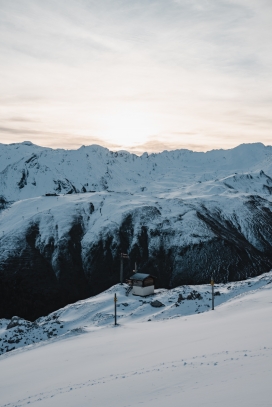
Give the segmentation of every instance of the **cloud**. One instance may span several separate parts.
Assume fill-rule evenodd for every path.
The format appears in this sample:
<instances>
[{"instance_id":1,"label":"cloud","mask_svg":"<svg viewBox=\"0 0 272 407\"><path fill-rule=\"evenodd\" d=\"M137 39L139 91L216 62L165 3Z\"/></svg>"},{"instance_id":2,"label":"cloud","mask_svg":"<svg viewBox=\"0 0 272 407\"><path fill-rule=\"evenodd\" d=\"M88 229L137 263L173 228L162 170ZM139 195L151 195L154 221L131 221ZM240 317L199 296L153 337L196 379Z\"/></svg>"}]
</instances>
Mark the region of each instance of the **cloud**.
<instances>
[{"instance_id":1,"label":"cloud","mask_svg":"<svg viewBox=\"0 0 272 407\"><path fill-rule=\"evenodd\" d=\"M36 120L23 117L11 117L3 119L3 121L8 122L20 122L33 123L38 121Z\"/></svg>"},{"instance_id":2,"label":"cloud","mask_svg":"<svg viewBox=\"0 0 272 407\"><path fill-rule=\"evenodd\" d=\"M178 143L173 143L164 142L153 140L154 141L149 141L140 145L135 146L129 148L129 151L139 155L143 154L145 152L152 153L152 152L156 153L161 152L166 150L171 151L171 150L184 149L196 151L203 151L207 150L207 145L203 144Z\"/></svg>"},{"instance_id":3,"label":"cloud","mask_svg":"<svg viewBox=\"0 0 272 407\"><path fill-rule=\"evenodd\" d=\"M121 146L110 143L106 143L102 140L98 138L90 136L83 136L79 134L74 134L54 132L46 132L38 130L4 127L0 127L0 135L2 143L23 142L29 135L34 144L50 147L61 148L59 147L70 148L78 148L84 145L98 144L102 146L116 150L121 148Z\"/></svg>"},{"instance_id":4,"label":"cloud","mask_svg":"<svg viewBox=\"0 0 272 407\"><path fill-rule=\"evenodd\" d=\"M98 2L81 0L35 0L14 0L9 2L0 0L1 13L0 66L1 141L8 136L11 141L29 134L34 141L61 146L77 146L91 134L96 143L117 148L125 143L117 135L126 119L120 112L128 112L129 117L147 117L148 135L139 135L139 146L129 147L138 151L144 148L156 151L179 146L204 150L213 146L230 145L236 137L237 144L251 140L266 140L268 136L272 104L271 49L272 29L271 25L272 9L271 2L264 0L165 0L102 0ZM115 132L109 136L109 117L116 126ZM114 114L120 118L118 123L113 118ZM159 135L154 140L153 134ZM140 125L145 134L146 129Z\"/></svg>"}]
</instances>

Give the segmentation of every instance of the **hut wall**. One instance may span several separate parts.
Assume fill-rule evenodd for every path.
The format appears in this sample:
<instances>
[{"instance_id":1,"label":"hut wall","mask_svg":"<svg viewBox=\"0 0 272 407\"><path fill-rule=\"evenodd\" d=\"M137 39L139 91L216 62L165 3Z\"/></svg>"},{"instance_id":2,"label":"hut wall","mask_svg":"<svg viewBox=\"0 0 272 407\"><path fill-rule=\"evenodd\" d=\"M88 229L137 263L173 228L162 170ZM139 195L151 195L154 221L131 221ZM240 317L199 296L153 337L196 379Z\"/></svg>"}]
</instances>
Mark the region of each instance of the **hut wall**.
<instances>
[{"instance_id":1,"label":"hut wall","mask_svg":"<svg viewBox=\"0 0 272 407\"><path fill-rule=\"evenodd\" d=\"M143 287L154 286L154 278L150 277L148 278L146 278L143 282Z\"/></svg>"},{"instance_id":2,"label":"hut wall","mask_svg":"<svg viewBox=\"0 0 272 407\"><path fill-rule=\"evenodd\" d=\"M154 285L152 286L143 287L139 287L134 285L133 287L133 291L132 292L134 295L145 296L149 295L154 293Z\"/></svg>"}]
</instances>

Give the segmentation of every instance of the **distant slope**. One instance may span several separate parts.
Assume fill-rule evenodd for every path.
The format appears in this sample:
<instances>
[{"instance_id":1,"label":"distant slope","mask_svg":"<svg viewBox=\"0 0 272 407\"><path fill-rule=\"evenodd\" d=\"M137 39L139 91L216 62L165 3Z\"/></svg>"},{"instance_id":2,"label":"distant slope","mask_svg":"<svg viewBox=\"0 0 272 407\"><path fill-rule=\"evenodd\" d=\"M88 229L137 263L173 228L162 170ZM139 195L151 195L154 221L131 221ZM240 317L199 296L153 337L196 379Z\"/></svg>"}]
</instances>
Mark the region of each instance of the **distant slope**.
<instances>
[{"instance_id":1,"label":"distant slope","mask_svg":"<svg viewBox=\"0 0 272 407\"><path fill-rule=\"evenodd\" d=\"M140 157L124 151L112 152L105 148L98 146L83 146L77 150L69 150L42 148L27 141L21 144L0 145L0 195L8 201L14 201L39 196L48 193L70 193L107 190L120 191L139 192L143 189L153 191L169 190L193 183L213 180L231 175L237 172L242 173L254 172L263 170L267 174L272 176L272 146L266 147L260 143L250 145L245 144L230 150L214 150L206 153L194 152L187 150L166 151L158 154L144 154Z\"/></svg>"}]
</instances>

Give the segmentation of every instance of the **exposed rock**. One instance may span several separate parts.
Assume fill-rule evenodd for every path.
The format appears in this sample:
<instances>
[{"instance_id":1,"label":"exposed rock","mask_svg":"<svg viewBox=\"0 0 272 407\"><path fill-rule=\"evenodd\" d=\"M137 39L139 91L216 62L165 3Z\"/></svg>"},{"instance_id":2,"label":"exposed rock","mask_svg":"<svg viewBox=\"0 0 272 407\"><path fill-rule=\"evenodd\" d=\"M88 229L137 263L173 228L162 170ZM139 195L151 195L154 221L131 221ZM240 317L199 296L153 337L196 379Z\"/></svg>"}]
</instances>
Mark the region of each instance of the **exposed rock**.
<instances>
[{"instance_id":1,"label":"exposed rock","mask_svg":"<svg viewBox=\"0 0 272 407\"><path fill-rule=\"evenodd\" d=\"M194 290L187 296L187 298L185 299L190 300L194 300L196 299L201 300L202 298L201 294Z\"/></svg>"},{"instance_id":2,"label":"exposed rock","mask_svg":"<svg viewBox=\"0 0 272 407\"><path fill-rule=\"evenodd\" d=\"M157 300L150 302L150 304L151 306L157 308L166 306L164 304Z\"/></svg>"},{"instance_id":3,"label":"exposed rock","mask_svg":"<svg viewBox=\"0 0 272 407\"><path fill-rule=\"evenodd\" d=\"M182 302L185 298L183 297L182 293L180 293L177 301L178 303Z\"/></svg>"},{"instance_id":4,"label":"exposed rock","mask_svg":"<svg viewBox=\"0 0 272 407\"><path fill-rule=\"evenodd\" d=\"M10 329L15 327L18 326L25 325L23 326L30 325L31 325L31 322L24 320L24 319L17 316L13 316L11 319L11 320L7 326L6 330L7 329Z\"/></svg>"}]
</instances>

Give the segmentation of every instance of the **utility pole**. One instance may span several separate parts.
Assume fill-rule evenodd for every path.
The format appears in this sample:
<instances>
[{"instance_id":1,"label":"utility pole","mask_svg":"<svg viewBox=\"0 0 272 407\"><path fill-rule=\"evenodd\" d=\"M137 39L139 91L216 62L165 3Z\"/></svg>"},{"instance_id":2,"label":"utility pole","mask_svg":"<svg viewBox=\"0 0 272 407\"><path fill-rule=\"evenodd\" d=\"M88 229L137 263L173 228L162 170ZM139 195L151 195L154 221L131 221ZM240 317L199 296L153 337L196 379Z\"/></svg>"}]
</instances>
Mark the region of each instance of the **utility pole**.
<instances>
[{"instance_id":1,"label":"utility pole","mask_svg":"<svg viewBox=\"0 0 272 407\"><path fill-rule=\"evenodd\" d=\"M115 292L114 297L114 304L115 318L115 327L117 324L117 297Z\"/></svg>"},{"instance_id":2,"label":"utility pole","mask_svg":"<svg viewBox=\"0 0 272 407\"><path fill-rule=\"evenodd\" d=\"M212 275L211 279L212 293L212 310L214 310L214 280Z\"/></svg>"},{"instance_id":3,"label":"utility pole","mask_svg":"<svg viewBox=\"0 0 272 407\"><path fill-rule=\"evenodd\" d=\"M121 253L121 257L120 270L120 283L123 284L123 260L124 258L128 259L129 258L128 254Z\"/></svg>"}]
</instances>

